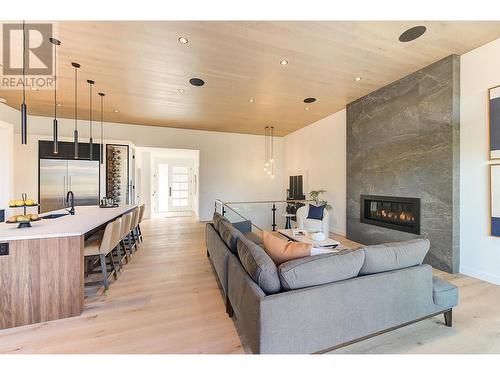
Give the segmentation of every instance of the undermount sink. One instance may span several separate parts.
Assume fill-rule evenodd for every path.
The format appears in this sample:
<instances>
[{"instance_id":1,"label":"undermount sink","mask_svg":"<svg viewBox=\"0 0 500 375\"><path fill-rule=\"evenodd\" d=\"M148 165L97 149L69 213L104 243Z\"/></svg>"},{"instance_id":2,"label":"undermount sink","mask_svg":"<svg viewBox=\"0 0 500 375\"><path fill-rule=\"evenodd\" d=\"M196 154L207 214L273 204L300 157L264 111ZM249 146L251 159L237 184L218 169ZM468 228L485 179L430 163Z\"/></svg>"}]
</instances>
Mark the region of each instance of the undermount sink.
<instances>
[{"instance_id":1,"label":"undermount sink","mask_svg":"<svg viewBox=\"0 0 500 375\"><path fill-rule=\"evenodd\" d=\"M65 216L69 215L69 213L54 213L56 214L51 214L40 217L43 219L54 219Z\"/></svg>"}]
</instances>

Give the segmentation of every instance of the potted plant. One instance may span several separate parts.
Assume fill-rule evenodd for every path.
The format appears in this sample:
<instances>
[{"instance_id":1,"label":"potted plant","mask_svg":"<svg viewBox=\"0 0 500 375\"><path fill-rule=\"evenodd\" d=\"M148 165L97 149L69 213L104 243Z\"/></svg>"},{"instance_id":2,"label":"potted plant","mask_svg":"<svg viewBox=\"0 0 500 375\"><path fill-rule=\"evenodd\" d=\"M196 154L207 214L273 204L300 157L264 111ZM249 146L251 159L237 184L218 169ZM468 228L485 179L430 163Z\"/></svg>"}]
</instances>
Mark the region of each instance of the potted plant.
<instances>
[{"instance_id":1,"label":"potted plant","mask_svg":"<svg viewBox=\"0 0 500 375\"><path fill-rule=\"evenodd\" d=\"M329 205L327 200L323 199L322 195L327 192L325 191L327 190L311 190L309 194L310 199L314 201L316 206L324 206L325 209L328 210L332 208L331 205Z\"/></svg>"}]
</instances>

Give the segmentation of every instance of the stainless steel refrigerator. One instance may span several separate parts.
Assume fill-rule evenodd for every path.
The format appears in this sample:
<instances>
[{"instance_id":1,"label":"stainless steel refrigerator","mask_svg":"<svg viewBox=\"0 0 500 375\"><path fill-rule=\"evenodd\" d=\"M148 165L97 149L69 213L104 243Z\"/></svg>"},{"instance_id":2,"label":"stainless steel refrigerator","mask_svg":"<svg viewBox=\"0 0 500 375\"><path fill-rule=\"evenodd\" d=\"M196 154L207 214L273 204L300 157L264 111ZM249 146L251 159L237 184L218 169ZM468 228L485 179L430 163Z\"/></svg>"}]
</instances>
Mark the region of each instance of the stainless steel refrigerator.
<instances>
[{"instance_id":1,"label":"stainless steel refrigerator","mask_svg":"<svg viewBox=\"0 0 500 375\"><path fill-rule=\"evenodd\" d=\"M98 205L100 200L99 191L99 161L79 160L68 160L40 159L40 212L42 213L66 207L66 193L71 190L74 194L75 200L75 206L90 205Z\"/></svg>"}]
</instances>

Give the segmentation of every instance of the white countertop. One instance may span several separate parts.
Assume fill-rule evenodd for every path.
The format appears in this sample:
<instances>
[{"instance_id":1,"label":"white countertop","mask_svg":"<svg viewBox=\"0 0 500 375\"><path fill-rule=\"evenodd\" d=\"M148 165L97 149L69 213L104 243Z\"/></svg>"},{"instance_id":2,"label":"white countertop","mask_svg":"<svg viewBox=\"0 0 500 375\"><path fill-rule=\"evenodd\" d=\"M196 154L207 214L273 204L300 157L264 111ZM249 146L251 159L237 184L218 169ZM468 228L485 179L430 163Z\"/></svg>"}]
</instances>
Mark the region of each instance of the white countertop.
<instances>
[{"instance_id":1,"label":"white countertop","mask_svg":"<svg viewBox=\"0 0 500 375\"><path fill-rule=\"evenodd\" d=\"M114 208L101 208L97 206L79 206L75 207L75 215L69 215L53 219L44 219L31 223L32 227L26 228L17 228L17 224L0 223L0 241L7 241L46 238L62 237L79 236L91 231L101 225L110 221L135 207L137 205L126 205ZM64 209L45 213L39 215L44 216L51 213L68 212Z\"/></svg>"}]
</instances>

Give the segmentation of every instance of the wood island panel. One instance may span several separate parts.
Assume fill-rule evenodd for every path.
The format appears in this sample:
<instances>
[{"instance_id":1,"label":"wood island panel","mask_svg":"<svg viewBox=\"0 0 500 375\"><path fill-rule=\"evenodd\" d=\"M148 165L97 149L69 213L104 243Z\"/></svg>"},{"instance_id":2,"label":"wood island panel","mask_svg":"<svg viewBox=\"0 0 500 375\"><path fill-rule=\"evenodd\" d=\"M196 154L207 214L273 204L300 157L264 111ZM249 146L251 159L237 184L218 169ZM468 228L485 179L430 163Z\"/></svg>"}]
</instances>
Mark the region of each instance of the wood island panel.
<instances>
[{"instance_id":1,"label":"wood island panel","mask_svg":"<svg viewBox=\"0 0 500 375\"><path fill-rule=\"evenodd\" d=\"M13 327L80 315L83 311L84 301L83 235L81 236L61 237L6 241L9 245L9 255L0 256L0 329Z\"/></svg>"}]
</instances>

